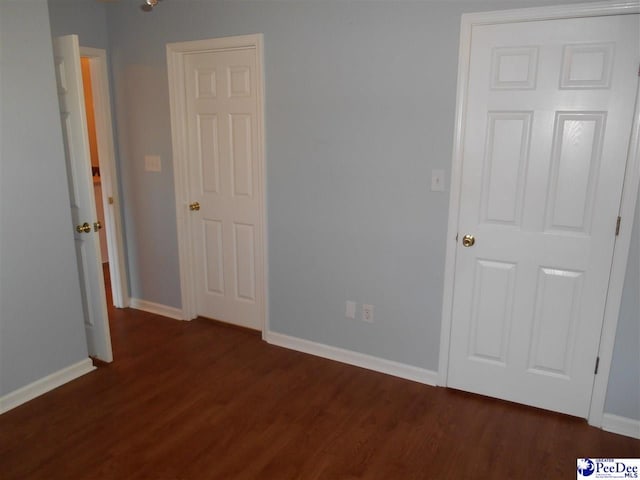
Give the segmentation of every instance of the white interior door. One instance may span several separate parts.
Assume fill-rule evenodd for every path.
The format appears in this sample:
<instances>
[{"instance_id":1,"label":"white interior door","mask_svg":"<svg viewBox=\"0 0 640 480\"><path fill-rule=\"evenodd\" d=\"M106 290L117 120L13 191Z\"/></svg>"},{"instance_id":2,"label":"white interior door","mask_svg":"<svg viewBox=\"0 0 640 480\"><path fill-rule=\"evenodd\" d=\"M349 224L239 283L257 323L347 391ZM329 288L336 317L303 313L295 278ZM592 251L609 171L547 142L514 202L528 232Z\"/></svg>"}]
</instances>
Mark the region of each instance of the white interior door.
<instances>
[{"instance_id":1,"label":"white interior door","mask_svg":"<svg viewBox=\"0 0 640 480\"><path fill-rule=\"evenodd\" d=\"M75 227L74 234L83 304L88 349L90 355L107 362L112 361L112 352L106 304L106 298L97 229L94 224L97 220L92 177L83 89L78 37L74 34L54 39L54 52L60 109L70 194L72 219Z\"/></svg>"},{"instance_id":2,"label":"white interior door","mask_svg":"<svg viewBox=\"0 0 640 480\"><path fill-rule=\"evenodd\" d=\"M638 79L639 51L639 15L614 16L473 26L463 145L463 161L448 376L448 386L584 417L588 414L613 250ZM463 246L464 235L473 235L476 244Z\"/></svg>"},{"instance_id":3,"label":"white interior door","mask_svg":"<svg viewBox=\"0 0 640 480\"><path fill-rule=\"evenodd\" d=\"M192 202L199 204L199 210L191 210L191 223L195 264L197 314L222 321L255 329L262 329L263 279L261 201L263 193L258 151L258 133L257 56L255 48L240 48L220 51L187 54L185 60L186 107L187 121L189 185Z\"/></svg>"}]
</instances>

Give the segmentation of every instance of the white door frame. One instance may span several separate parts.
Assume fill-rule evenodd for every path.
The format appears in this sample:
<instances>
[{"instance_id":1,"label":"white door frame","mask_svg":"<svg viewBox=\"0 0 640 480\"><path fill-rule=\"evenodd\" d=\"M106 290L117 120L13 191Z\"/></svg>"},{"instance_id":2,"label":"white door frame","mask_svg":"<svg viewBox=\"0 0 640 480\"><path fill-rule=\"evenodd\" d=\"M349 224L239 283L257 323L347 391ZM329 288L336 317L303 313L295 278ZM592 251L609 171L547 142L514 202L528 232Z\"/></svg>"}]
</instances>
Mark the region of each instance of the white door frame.
<instances>
[{"instance_id":1,"label":"white door frame","mask_svg":"<svg viewBox=\"0 0 640 480\"><path fill-rule=\"evenodd\" d=\"M438 385L447 386L450 342L457 247L456 237L458 232L463 154L464 129L467 103L467 90L472 30L473 26L532 21L640 13L640 4L635 0L591 3L466 14L462 15L459 54L454 142L451 177L451 184L447 238L438 379ZM599 350L599 368L594 383L588 420L591 425L602 427L605 400L621 300L640 178L640 94L637 94L632 135L627 161L620 212L622 219L620 231L615 243Z\"/></svg>"},{"instance_id":2,"label":"white door frame","mask_svg":"<svg viewBox=\"0 0 640 480\"><path fill-rule=\"evenodd\" d=\"M123 234L117 181L118 177L115 159L108 75L107 54L105 50L80 46L80 55L89 59L92 84L98 154L100 167L106 233L113 301L114 306L118 308L126 308L130 304L124 254Z\"/></svg>"},{"instance_id":3,"label":"white door frame","mask_svg":"<svg viewBox=\"0 0 640 480\"><path fill-rule=\"evenodd\" d=\"M177 230L180 271L180 279L183 320L191 320L198 316L195 288L196 283L193 250L192 220L188 207L192 197L189 182L188 145L185 87L184 82L184 63L186 54L221 51L242 48L252 48L256 50L257 63L256 74L258 110L257 115L257 133L258 137L257 156L258 165L256 181L262 185L262 197L258 198L260 223L257 233L257 248L262 249L263 267L263 291L258 294L258 308L262 323L263 337L268 328L268 285L266 219L266 197L264 131L264 91L263 58L263 34L254 34L166 44L170 101Z\"/></svg>"}]
</instances>

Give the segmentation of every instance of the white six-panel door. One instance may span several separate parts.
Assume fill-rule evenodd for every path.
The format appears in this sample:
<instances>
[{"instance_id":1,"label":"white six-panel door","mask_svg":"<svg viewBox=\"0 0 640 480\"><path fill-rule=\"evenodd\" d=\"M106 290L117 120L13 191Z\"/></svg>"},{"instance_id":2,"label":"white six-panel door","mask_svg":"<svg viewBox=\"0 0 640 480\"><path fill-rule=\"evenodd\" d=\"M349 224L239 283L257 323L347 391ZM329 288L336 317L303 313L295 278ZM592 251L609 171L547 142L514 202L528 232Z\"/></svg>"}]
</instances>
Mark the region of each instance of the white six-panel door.
<instances>
[{"instance_id":1,"label":"white six-panel door","mask_svg":"<svg viewBox=\"0 0 640 480\"><path fill-rule=\"evenodd\" d=\"M237 48L228 50L187 54L184 63L186 102L189 184L192 205L199 203L190 210L196 283L195 288L198 315L254 329L262 329L263 260L261 215L263 190L259 161L257 58L256 48Z\"/></svg>"},{"instance_id":2,"label":"white six-panel door","mask_svg":"<svg viewBox=\"0 0 640 480\"><path fill-rule=\"evenodd\" d=\"M633 115L639 60L639 15L627 15L478 26L473 27L463 145L463 162L448 374L448 386L584 417L588 414L603 316ZM474 235L475 245L466 247L462 244L464 235Z\"/></svg>"},{"instance_id":3,"label":"white six-panel door","mask_svg":"<svg viewBox=\"0 0 640 480\"><path fill-rule=\"evenodd\" d=\"M112 352L106 303L106 299L97 228L94 224L97 220L89 150L88 138L78 38L75 34L54 38L54 55L67 170L69 185L72 218L74 227L86 225L85 231L74 230L75 242L85 321L85 326L89 355L108 362L112 361Z\"/></svg>"}]
</instances>

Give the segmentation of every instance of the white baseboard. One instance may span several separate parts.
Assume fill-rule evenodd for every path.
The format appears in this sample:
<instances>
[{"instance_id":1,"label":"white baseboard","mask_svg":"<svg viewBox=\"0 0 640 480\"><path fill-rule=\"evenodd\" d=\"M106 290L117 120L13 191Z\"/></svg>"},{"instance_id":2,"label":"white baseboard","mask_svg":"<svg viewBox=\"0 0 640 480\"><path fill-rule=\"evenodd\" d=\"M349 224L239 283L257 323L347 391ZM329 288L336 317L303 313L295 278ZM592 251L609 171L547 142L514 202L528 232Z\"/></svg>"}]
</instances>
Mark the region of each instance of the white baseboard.
<instances>
[{"instance_id":1,"label":"white baseboard","mask_svg":"<svg viewBox=\"0 0 640 480\"><path fill-rule=\"evenodd\" d=\"M127 294L126 296L123 296L121 305L114 305L115 308L129 308L130 306L130 298Z\"/></svg>"},{"instance_id":2,"label":"white baseboard","mask_svg":"<svg viewBox=\"0 0 640 480\"><path fill-rule=\"evenodd\" d=\"M608 413L603 413L602 429L606 431L635 438L640 440L640 420L633 419Z\"/></svg>"},{"instance_id":3,"label":"white baseboard","mask_svg":"<svg viewBox=\"0 0 640 480\"><path fill-rule=\"evenodd\" d=\"M8 394L0 398L0 414L4 413L39 396L73 380L94 370L95 368L91 359L87 358L77 363L64 368Z\"/></svg>"},{"instance_id":4,"label":"white baseboard","mask_svg":"<svg viewBox=\"0 0 640 480\"><path fill-rule=\"evenodd\" d=\"M282 334L270 331L266 331L263 339L271 344L352 365L402 378L433 386L437 384L437 372L364 354Z\"/></svg>"},{"instance_id":5,"label":"white baseboard","mask_svg":"<svg viewBox=\"0 0 640 480\"><path fill-rule=\"evenodd\" d=\"M184 320L184 316L182 310L177 308L164 305L132 297L129 300L129 307L132 308L178 320Z\"/></svg>"}]
</instances>

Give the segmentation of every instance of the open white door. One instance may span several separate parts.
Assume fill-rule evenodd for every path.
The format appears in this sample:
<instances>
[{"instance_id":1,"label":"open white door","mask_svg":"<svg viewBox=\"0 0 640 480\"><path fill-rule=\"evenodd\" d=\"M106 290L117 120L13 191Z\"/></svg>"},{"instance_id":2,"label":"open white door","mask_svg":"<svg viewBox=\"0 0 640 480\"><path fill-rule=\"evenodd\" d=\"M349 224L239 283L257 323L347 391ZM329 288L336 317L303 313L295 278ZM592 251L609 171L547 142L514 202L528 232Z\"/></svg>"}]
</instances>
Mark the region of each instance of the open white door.
<instances>
[{"instance_id":1,"label":"open white door","mask_svg":"<svg viewBox=\"0 0 640 480\"><path fill-rule=\"evenodd\" d=\"M62 127L70 195L70 200L75 239L75 244L83 303L85 326L89 354L103 361L112 362L112 353L103 275L100 259L96 217L96 212L90 164L90 157L83 90L78 37L74 34L54 39L54 53Z\"/></svg>"}]
</instances>

